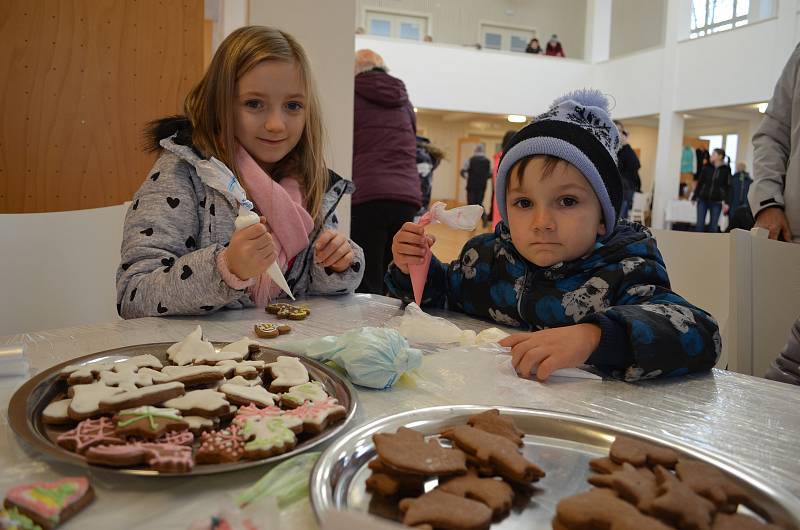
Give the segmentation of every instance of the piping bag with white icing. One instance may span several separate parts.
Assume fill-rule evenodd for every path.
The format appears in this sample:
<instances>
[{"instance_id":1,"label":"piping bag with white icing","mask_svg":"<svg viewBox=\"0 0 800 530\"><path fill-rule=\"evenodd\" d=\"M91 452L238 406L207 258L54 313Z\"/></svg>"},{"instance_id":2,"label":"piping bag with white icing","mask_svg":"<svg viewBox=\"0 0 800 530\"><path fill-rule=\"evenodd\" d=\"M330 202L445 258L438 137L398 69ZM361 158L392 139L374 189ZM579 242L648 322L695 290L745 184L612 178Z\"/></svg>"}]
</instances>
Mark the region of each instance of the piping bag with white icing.
<instances>
[{"instance_id":1,"label":"piping bag with white icing","mask_svg":"<svg viewBox=\"0 0 800 530\"><path fill-rule=\"evenodd\" d=\"M199 176L204 183L226 195L233 197L239 204L238 216L235 221L235 227L236 231L260 222L259 216L252 211L253 203L247 199L246 193L231 170L220 161L212 157L208 160L199 160L194 164ZM276 259L267 270L268 276L294 301L295 299Z\"/></svg>"}]
</instances>

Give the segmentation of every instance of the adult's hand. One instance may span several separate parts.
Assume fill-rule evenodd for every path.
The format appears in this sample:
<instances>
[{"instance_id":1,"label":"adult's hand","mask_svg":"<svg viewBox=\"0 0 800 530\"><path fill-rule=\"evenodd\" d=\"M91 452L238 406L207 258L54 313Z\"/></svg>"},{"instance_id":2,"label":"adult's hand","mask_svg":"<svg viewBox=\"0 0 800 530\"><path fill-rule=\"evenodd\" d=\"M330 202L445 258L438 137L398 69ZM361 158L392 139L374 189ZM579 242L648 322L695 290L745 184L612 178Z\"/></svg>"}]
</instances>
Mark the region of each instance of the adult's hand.
<instances>
[{"instance_id":1,"label":"adult's hand","mask_svg":"<svg viewBox=\"0 0 800 530\"><path fill-rule=\"evenodd\" d=\"M754 223L756 227L764 228L769 231L769 239L777 240L780 235L784 241L792 242L792 234L784 210L779 207L770 207L759 212Z\"/></svg>"}]
</instances>

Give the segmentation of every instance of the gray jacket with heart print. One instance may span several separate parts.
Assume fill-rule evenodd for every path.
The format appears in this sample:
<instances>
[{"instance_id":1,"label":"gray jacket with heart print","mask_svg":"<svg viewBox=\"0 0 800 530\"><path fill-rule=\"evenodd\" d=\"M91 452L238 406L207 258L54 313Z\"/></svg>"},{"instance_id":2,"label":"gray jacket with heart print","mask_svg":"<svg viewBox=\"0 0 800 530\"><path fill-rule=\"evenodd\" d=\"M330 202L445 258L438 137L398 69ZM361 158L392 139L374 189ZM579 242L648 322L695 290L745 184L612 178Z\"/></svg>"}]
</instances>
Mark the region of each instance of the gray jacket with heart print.
<instances>
[{"instance_id":1,"label":"gray jacket with heart print","mask_svg":"<svg viewBox=\"0 0 800 530\"><path fill-rule=\"evenodd\" d=\"M217 256L229 242L238 212L236 201L203 183L194 166L201 158L190 146L176 143L173 137L161 141L163 151L145 181L135 195L126 216L121 249L121 262L116 279L118 312L124 318L170 315L199 315L225 308L250 307L254 305L246 291L234 289L227 285L217 269ZM363 275L364 256L361 248L350 240L355 256L352 266L344 272L338 273L320 266L313 260L313 244L324 229L337 229L338 219L335 210L343 195L352 193L354 185L330 171L331 177L328 190L323 199L323 223L311 233L309 246L296 256L285 276L294 295L326 295L352 293L359 284Z\"/></svg>"}]
</instances>

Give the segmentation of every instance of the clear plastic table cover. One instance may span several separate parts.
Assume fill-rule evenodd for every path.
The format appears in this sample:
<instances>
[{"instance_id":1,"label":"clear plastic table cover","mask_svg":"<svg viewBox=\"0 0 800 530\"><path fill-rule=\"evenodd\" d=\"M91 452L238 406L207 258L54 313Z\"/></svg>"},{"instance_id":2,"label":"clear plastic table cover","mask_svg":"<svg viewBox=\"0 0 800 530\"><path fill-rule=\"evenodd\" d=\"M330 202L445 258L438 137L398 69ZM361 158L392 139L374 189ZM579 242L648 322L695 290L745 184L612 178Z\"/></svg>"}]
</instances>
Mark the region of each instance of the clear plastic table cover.
<instances>
[{"instance_id":1,"label":"clear plastic table cover","mask_svg":"<svg viewBox=\"0 0 800 530\"><path fill-rule=\"evenodd\" d=\"M411 409L435 405L470 404L520 406L579 414L627 425L723 455L795 495L800 495L800 459L797 454L800 437L800 388L721 370L701 375L632 384L608 380L556 379L544 384L515 377L507 357L494 346L470 347L427 353L420 368L389 391L358 389L361 411L354 427L379 417ZM225 494L236 494L260 478L269 468L259 468L196 478L148 478L123 476L102 470L89 471L98 496L94 505L65 525L64 529L105 527L185 529L191 520L213 513ZM226 342L252 335L253 324L275 318L258 309L219 312L205 317L148 318L1 337L0 346L24 342L32 374L72 358L109 349L136 344L179 341L200 323L207 339ZM292 322L293 332L284 338L261 341L279 348L281 340L320 337L362 326L380 326L402 313L399 301L379 296L357 295L303 300L313 310L308 320ZM52 479L86 470L46 459L20 442L8 426L7 407L11 395L24 378L0 378L0 399L3 403L0 430L0 493L21 482ZM284 528L316 528L308 501L302 501L282 513ZM479 332L494 325L458 314L440 311L432 313L448 318L462 328Z\"/></svg>"}]
</instances>

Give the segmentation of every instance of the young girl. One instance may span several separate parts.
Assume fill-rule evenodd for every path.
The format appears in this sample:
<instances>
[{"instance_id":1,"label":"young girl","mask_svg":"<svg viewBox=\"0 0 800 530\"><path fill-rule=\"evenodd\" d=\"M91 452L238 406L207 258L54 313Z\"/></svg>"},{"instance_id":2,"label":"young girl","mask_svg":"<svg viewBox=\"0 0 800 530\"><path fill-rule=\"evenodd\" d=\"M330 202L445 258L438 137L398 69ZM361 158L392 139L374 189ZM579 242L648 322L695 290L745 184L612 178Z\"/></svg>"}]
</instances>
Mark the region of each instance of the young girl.
<instances>
[{"instance_id":1,"label":"young girl","mask_svg":"<svg viewBox=\"0 0 800 530\"><path fill-rule=\"evenodd\" d=\"M293 37L275 28L253 26L237 29L222 42L201 82L186 96L185 115L155 121L148 132L154 149L162 152L149 175L136 194L125 220L120 267L117 273L117 308L123 319L155 315L204 314L223 308L262 306L282 293L265 272L277 260L294 295L352 293L363 277L363 251L336 231L338 221L335 210L343 195L353 192L353 185L324 167L323 134L319 105L305 52ZM262 222L234 231L239 203L205 183L214 156L237 175Z\"/></svg>"}]
</instances>

